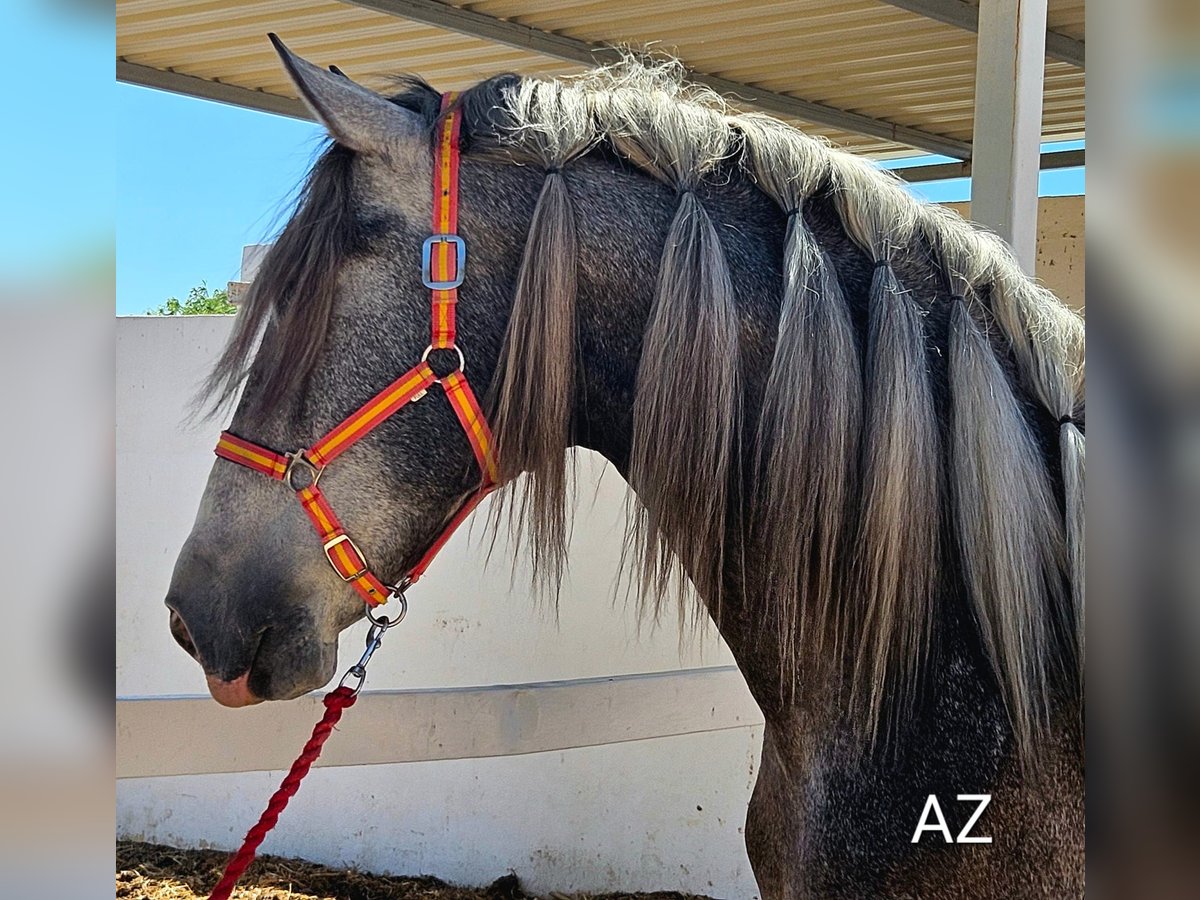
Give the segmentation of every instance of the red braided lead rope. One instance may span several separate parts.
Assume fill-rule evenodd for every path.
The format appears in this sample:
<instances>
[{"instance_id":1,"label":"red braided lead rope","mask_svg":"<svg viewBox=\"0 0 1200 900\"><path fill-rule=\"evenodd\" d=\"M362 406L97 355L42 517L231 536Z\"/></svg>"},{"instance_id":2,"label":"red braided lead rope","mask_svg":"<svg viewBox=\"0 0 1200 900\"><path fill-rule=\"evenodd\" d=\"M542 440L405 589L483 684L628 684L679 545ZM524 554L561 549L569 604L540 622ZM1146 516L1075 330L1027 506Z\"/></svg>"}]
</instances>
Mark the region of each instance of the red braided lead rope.
<instances>
[{"instance_id":1,"label":"red braided lead rope","mask_svg":"<svg viewBox=\"0 0 1200 900\"><path fill-rule=\"evenodd\" d=\"M323 746L341 717L344 710L354 704L357 696L353 689L342 686L327 694L323 700L326 711L277 791L273 795L258 822L248 831L241 847L230 859L221 879L209 896L209 900L228 900L237 882L255 857L258 848L267 835L275 826L281 813L298 790L302 781L320 754Z\"/></svg>"}]
</instances>

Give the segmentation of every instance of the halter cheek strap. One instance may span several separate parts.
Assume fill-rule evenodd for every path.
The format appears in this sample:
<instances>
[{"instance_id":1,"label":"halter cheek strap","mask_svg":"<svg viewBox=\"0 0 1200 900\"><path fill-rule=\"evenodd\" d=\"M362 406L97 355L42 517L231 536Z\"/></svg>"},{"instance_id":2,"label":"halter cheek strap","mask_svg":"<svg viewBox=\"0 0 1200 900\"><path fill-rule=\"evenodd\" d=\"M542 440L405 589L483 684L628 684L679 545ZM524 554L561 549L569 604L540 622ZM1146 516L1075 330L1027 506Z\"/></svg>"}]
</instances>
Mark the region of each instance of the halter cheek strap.
<instances>
[{"instance_id":1,"label":"halter cheek strap","mask_svg":"<svg viewBox=\"0 0 1200 900\"><path fill-rule=\"evenodd\" d=\"M443 545L481 500L497 486L498 473L491 430L465 374L465 356L456 343L455 309L458 290L465 274L466 245L457 232L459 156L459 138L462 114L453 104L456 95L451 92L442 96L443 115L438 132L434 158L433 233L422 246L423 283L432 290L431 341L420 361L308 448L283 455L224 431L215 449L216 456L244 466L287 484L294 492L318 534L331 567L371 606L381 605L419 579ZM480 484L442 529L419 560L402 579L390 586L372 572L361 550L347 534L318 484L326 466L399 410L423 398L434 383L440 384L473 452L481 473ZM455 370L439 378L426 361L433 351L450 351L458 356Z\"/></svg>"}]
</instances>

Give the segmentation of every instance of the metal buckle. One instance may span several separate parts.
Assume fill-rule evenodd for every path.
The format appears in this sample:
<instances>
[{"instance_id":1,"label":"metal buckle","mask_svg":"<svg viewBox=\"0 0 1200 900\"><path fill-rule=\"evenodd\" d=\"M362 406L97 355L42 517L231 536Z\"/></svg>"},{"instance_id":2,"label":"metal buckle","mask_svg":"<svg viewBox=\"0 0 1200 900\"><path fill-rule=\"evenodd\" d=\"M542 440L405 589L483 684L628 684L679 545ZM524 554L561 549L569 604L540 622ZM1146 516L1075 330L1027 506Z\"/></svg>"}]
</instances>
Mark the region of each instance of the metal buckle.
<instances>
[{"instance_id":1,"label":"metal buckle","mask_svg":"<svg viewBox=\"0 0 1200 900\"><path fill-rule=\"evenodd\" d=\"M447 290L456 288L462 283L465 274L466 254L465 242L460 236L449 234L434 234L427 238L422 245L422 280L426 287L435 290ZM432 275L432 258L433 248L440 243L448 243L455 247L456 262L454 279L447 281L434 281Z\"/></svg>"},{"instance_id":2,"label":"metal buckle","mask_svg":"<svg viewBox=\"0 0 1200 900\"><path fill-rule=\"evenodd\" d=\"M324 543L323 548L329 562L336 572L344 581L349 583L366 574L370 570L364 555L354 542L347 534L343 533ZM335 547L343 543L347 543L362 562L362 567L356 572L350 575L343 574L334 561L332 552Z\"/></svg>"},{"instance_id":3,"label":"metal buckle","mask_svg":"<svg viewBox=\"0 0 1200 900\"><path fill-rule=\"evenodd\" d=\"M306 457L306 450L301 449L284 455L288 462L287 468L285 469L284 480L290 488L297 492L308 487L316 487L323 472L323 467L319 467ZM297 487L293 479L293 474L298 465L307 469L311 475L311 483Z\"/></svg>"}]
</instances>

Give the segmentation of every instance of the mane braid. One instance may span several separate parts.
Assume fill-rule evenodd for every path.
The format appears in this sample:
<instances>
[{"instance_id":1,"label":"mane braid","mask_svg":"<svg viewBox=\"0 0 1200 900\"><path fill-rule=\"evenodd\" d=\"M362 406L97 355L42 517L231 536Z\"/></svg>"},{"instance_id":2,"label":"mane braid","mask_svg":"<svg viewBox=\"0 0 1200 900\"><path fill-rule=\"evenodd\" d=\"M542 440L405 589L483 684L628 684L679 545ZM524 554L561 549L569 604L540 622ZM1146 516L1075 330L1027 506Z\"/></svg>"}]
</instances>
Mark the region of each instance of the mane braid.
<instances>
[{"instance_id":1,"label":"mane braid","mask_svg":"<svg viewBox=\"0 0 1200 900\"><path fill-rule=\"evenodd\" d=\"M1021 382L1059 424L1059 461L1062 478L1068 570L1074 632L1059 649L1078 662L1072 688L1081 697L1083 687L1085 555L1084 538L1085 440L1075 421L1082 415L1084 387L1084 330L1081 318L1021 271L1008 247L995 235L975 228L941 207L923 206L921 228L939 249L945 271L962 282L963 289L990 300L990 311L1017 362L1017 372Z\"/></svg>"},{"instance_id":2,"label":"mane braid","mask_svg":"<svg viewBox=\"0 0 1200 900\"><path fill-rule=\"evenodd\" d=\"M738 343L732 284L714 225L692 191L684 191L667 237L651 317L644 337L634 405L630 480L641 501L631 516L630 537L640 549L642 598L664 598L679 568L688 574L719 623L726 540L726 517L735 459L733 440L739 426ZM684 579L675 581L681 604Z\"/></svg>"},{"instance_id":3,"label":"mane braid","mask_svg":"<svg viewBox=\"0 0 1200 900\"><path fill-rule=\"evenodd\" d=\"M568 491L567 458L577 362L575 319L578 248L574 208L562 168L588 151L596 141L595 128L579 93L556 82L521 80L504 85L507 117L497 125L499 143L517 159L539 164L548 171L532 216L497 376L494 421L502 482L524 476L511 491L503 492L491 509L494 524L507 508L510 529L520 546L522 526L527 534L533 572L541 585L558 591L568 544L567 521Z\"/></svg>"},{"instance_id":4,"label":"mane braid","mask_svg":"<svg viewBox=\"0 0 1200 900\"><path fill-rule=\"evenodd\" d=\"M793 217L786 247L784 296L778 340L765 391L757 442L756 495L763 500L758 519L768 561L768 588L786 653L783 675L789 689L796 683L797 657L815 660L846 658L850 615L847 558L856 520L854 510L860 475L858 470L863 412L861 365L853 326L833 267L798 214Z\"/></svg>"},{"instance_id":5,"label":"mane braid","mask_svg":"<svg viewBox=\"0 0 1200 900\"><path fill-rule=\"evenodd\" d=\"M501 356L498 397L494 419L501 481L510 481L525 473L524 479L513 488L520 496L514 503L508 491L501 502L493 505L493 516L508 508L511 527L523 522L530 533L528 546L534 573L546 576L552 586L560 583L567 546L566 507L567 487L566 456L575 380L575 304L578 251L573 209L562 173L548 174L534 210Z\"/></svg>"},{"instance_id":6,"label":"mane braid","mask_svg":"<svg viewBox=\"0 0 1200 900\"><path fill-rule=\"evenodd\" d=\"M1085 439L1083 433L1073 420L1060 423L1060 455L1064 492L1068 572L1071 594L1071 619L1074 625L1070 646L1071 655L1076 659L1074 682L1077 689L1082 690L1085 659L1085 583L1086 561L1085 522Z\"/></svg>"},{"instance_id":7,"label":"mane braid","mask_svg":"<svg viewBox=\"0 0 1200 900\"><path fill-rule=\"evenodd\" d=\"M846 556L854 522L863 409L860 357L853 324L832 263L818 245L803 216L804 202L817 192L827 173L820 161L825 149L777 120L760 114L738 116L734 126L742 133L745 161L760 188L783 209L790 211L783 253L783 291L777 340L766 383L757 431L754 475L756 506L754 533L765 549L770 624L776 628L782 648L781 687L787 696L795 689L800 660L806 660L810 671L821 659L845 659L849 586Z\"/></svg>"},{"instance_id":8,"label":"mane braid","mask_svg":"<svg viewBox=\"0 0 1200 900\"><path fill-rule=\"evenodd\" d=\"M949 351L953 446L951 465L960 550L971 600L986 653L998 677L1018 747L1027 758L1047 729L1049 683L1076 675L1070 649L1075 637L1074 615L1063 600L1064 535L1049 479L1035 442L997 358L963 298L955 298L951 309ZM1064 672L1050 672L1055 642L1065 642Z\"/></svg>"},{"instance_id":9,"label":"mane braid","mask_svg":"<svg viewBox=\"0 0 1200 900\"><path fill-rule=\"evenodd\" d=\"M886 712L891 727L914 709L918 681L930 649L941 555L939 524L941 517L941 449L928 371L921 313L912 294L902 288L883 254L888 252L885 245L875 248L877 262L870 285L866 389L866 424L863 455L862 498L855 565L856 595L863 606L848 617L847 629L858 626L853 662L851 705L862 713L867 738L877 739Z\"/></svg>"},{"instance_id":10,"label":"mane braid","mask_svg":"<svg viewBox=\"0 0 1200 900\"><path fill-rule=\"evenodd\" d=\"M713 223L694 191L730 155L735 138L723 118L725 105L714 92L684 84L679 63L645 66L634 63L596 70L565 81L581 93L596 129L622 157L678 190L678 205L666 239L637 376L629 478L640 502L631 507L626 549L637 562L643 607L658 610L663 599L674 592L682 605L686 596L685 571L719 622L731 484L739 477L734 442L740 431L737 312L727 262ZM696 606L685 607L695 616Z\"/></svg>"}]
</instances>

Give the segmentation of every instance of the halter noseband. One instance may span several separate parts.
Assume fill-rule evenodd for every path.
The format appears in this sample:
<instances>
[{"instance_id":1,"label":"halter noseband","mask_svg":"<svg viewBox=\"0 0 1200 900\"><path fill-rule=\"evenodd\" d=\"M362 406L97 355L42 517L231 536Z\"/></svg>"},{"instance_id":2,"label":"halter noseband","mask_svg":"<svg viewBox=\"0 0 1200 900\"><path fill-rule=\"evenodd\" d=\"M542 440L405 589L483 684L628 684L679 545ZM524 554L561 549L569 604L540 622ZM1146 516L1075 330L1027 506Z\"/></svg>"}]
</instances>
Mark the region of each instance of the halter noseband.
<instances>
[{"instance_id":1,"label":"halter noseband","mask_svg":"<svg viewBox=\"0 0 1200 900\"><path fill-rule=\"evenodd\" d=\"M424 284L432 290L432 337L419 362L307 449L281 454L224 431L215 449L216 455L286 483L296 494L303 508L316 529L331 567L372 607L383 604L420 578L438 551L481 500L497 486L498 475L490 428L464 373L465 361L462 350L455 344L457 289L465 275L466 247L457 230L460 109L453 106L454 92L442 97L443 118L439 129L434 161L433 233L422 245L422 275ZM325 467L364 436L402 408L423 398L432 384L440 383L473 451L481 471L481 484L433 541L416 565L397 584L389 586L371 571L362 552L345 531L318 485ZM434 350L448 350L457 354L457 369L439 378L426 362Z\"/></svg>"}]
</instances>

